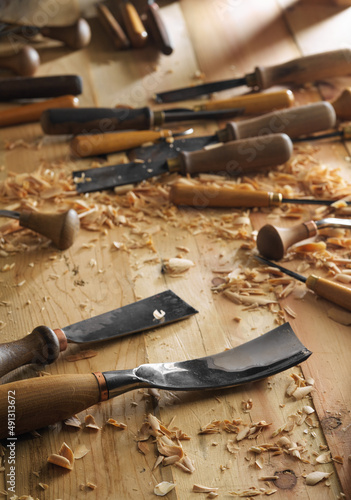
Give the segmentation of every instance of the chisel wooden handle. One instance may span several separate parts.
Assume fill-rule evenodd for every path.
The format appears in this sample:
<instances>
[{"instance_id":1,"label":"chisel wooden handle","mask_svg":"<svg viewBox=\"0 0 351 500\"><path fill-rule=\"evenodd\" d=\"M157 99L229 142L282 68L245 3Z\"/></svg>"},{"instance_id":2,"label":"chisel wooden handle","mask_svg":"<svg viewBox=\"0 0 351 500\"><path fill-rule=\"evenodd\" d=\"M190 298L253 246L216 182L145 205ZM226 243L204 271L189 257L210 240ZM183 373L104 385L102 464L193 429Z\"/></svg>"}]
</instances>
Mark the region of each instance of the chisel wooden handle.
<instances>
[{"instance_id":1,"label":"chisel wooden handle","mask_svg":"<svg viewBox=\"0 0 351 500\"><path fill-rule=\"evenodd\" d=\"M7 109L0 112L0 127L9 126L24 123L39 121L43 111L50 108L69 107L77 107L79 104L79 98L72 96L63 96L45 101L25 105Z\"/></svg>"},{"instance_id":2,"label":"chisel wooden handle","mask_svg":"<svg viewBox=\"0 0 351 500\"><path fill-rule=\"evenodd\" d=\"M333 303L338 305L350 311L351 311L351 289L345 286L320 277L314 275L310 275L307 279L305 283L308 288L312 290L318 295L328 300Z\"/></svg>"},{"instance_id":3,"label":"chisel wooden handle","mask_svg":"<svg viewBox=\"0 0 351 500\"><path fill-rule=\"evenodd\" d=\"M148 39L147 31L146 30L137 11L132 3L128 1L122 0L120 7L121 13L123 20L124 26L128 35L128 37L131 42L132 46L136 48L140 48L144 47Z\"/></svg>"},{"instance_id":4,"label":"chisel wooden handle","mask_svg":"<svg viewBox=\"0 0 351 500\"><path fill-rule=\"evenodd\" d=\"M26 45L17 52L13 54L6 56L0 56L0 68L8 69L12 71L16 74L20 76L31 76L35 73L38 68L40 64L40 58L38 53L33 47Z\"/></svg>"},{"instance_id":5,"label":"chisel wooden handle","mask_svg":"<svg viewBox=\"0 0 351 500\"><path fill-rule=\"evenodd\" d=\"M56 375L28 379L9 383L0 386L0 438L10 438L14 436L50 425L67 418L101 401L102 397L98 377L101 373L96 375L92 374Z\"/></svg>"},{"instance_id":6,"label":"chisel wooden handle","mask_svg":"<svg viewBox=\"0 0 351 500\"><path fill-rule=\"evenodd\" d=\"M234 176L244 175L265 168L280 165L288 161L291 156L293 148L292 143L288 136L284 134L273 134L260 137L231 142L207 149L191 152L182 151L177 158L168 160L170 172L175 166L183 175L188 174L192 175L207 172L214 172Z\"/></svg>"},{"instance_id":7,"label":"chisel wooden handle","mask_svg":"<svg viewBox=\"0 0 351 500\"><path fill-rule=\"evenodd\" d=\"M333 106L336 113L337 118L344 121L348 121L351 120L351 87L346 87L343 91L334 101L331 101L332 106Z\"/></svg>"},{"instance_id":8,"label":"chisel wooden handle","mask_svg":"<svg viewBox=\"0 0 351 500\"><path fill-rule=\"evenodd\" d=\"M167 29L164 23L159 11L159 7L157 3L153 1L148 1L148 6L147 6L145 23L150 34L159 50L166 55L170 55L173 51L173 49L168 33Z\"/></svg>"},{"instance_id":9,"label":"chisel wooden handle","mask_svg":"<svg viewBox=\"0 0 351 500\"><path fill-rule=\"evenodd\" d=\"M284 133L293 139L304 135L308 135L318 131L325 130L335 127L336 121L336 116L333 106L327 102L320 102L312 104L291 108L265 114L259 117L237 122L228 122L224 131L226 140L242 139L248 137L261 136L265 134ZM223 134L221 130L219 134Z\"/></svg>"},{"instance_id":10,"label":"chisel wooden handle","mask_svg":"<svg viewBox=\"0 0 351 500\"><path fill-rule=\"evenodd\" d=\"M61 76L55 76L28 78L23 78L19 77L0 80L0 101L5 101L17 99L25 99L48 98L66 95L78 95L82 93L82 81L81 77L74 75L63 75Z\"/></svg>"},{"instance_id":11,"label":"chisel wooden handle","mask_svg":"<svg viewBox=\"0 0 351 500\"><path fill-rule=\"evenodd\" d=\"M117 50L130 48L130 43L124 31L121 26L106 5L102 3L98 3L96 6L99 19L105 30L111 38Z\"/></svg>"},{"instance_id":12,"label":"chisel wooden handle","mask_svg":"<svg viewBox=\"0 0 351 500\"><path fill-rule=\"evenodd\" d=\"M71 142L71 149L77 156L84 157L96 155L105 154L126 150L137 147L149 142L154 142L160 139L170 137L173 135L171 130L154 131L152 130L146 130L144 131L120 132L116 132L101 134L83 135L79 135L73 138Z\"/></svg>"},{"instance_id":13,"label":"chisel wooden handle","mask_svg":"<svg viewBox=\"0 0 351 500\"><path fill-rule=\"evenodd\" d=\"M88 45L91 39L91 32L90 27L86 20L80 17L77 22L73 24L68 26L59 27L47 26L43 27L39 30L42 35L46 37L61 41L67 46L72 49L77 50L82 48Z\"/></svg>"},{"instance_id":14,"label":"chisel wooden handle","mask_svg":"<svg viewBox=\"0 0 351 500\"><path fill-rule=\"evenodd\" d=\"M288 83L300 84L310 82L351 74L351 49L335 50L298 58L285 63L268 67L255 67L253 86L257 85L261 89L266 89L273 86Z\"/></svg>"},{"instance_id":15,"label":"chisel wooden handle","mask_svg":"<svg viewBox=\"0 0 351 500\"><path fill-rule=\"evenodd\" d=\"M236 108L243 108L243 114L246 115L267 113L275 109L288 108L294 104L294 94L289 90L281 90L281 91L265 93L256 93L245 95L232 97L232 98L221 100L212 100L195 106L194 110L210 110Z\"/></svg>"}]
</instances>

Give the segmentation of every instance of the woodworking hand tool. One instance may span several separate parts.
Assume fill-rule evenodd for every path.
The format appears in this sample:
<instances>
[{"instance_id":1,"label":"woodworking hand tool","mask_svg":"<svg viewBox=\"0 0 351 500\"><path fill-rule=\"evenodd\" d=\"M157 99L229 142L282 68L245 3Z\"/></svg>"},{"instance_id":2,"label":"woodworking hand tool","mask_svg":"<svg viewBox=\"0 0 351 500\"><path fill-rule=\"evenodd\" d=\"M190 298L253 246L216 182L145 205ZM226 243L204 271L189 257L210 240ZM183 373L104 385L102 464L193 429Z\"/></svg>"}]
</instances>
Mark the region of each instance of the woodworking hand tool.
<instances>
[{"instance_id":1,"label":"woodworking hand tool","mask_svg":"<svg viewBox=\"0 0 351 500\"><path fill-rule=\"evenodd\" d=\"M261 263L278 269L282 272L304 283L308 289L314 291L317 295L326 299L331 302L348 310L351 311L351 289L345 286L324 278L319 277L313 274L307 277L290 270L275 263L265 258L255 255L254 258Z\"/></svg>"},{"instance_id":2,"label":"woodworking hand tool","mask_svg":"<svg viewBox=\"0 0 351 500\"><path fill-rule=\"evenodd\" d=\"M337 98L330 102L334 108L336 115L339 120L346 121L351 121L351 87L346 87L337 97Z\"/></svg>"},{"instance_id":3,"label":"woodworking hand tool","mask_svg":"<svg viewBox=\"0 0 351 500\"><path fill-rule=\"evenodd\" d=\"M9 55L4 55L0 56L0 68L7 69L20 76L26 77L31 76L35 73L38 68L40 64L40 57L37 51L33 47L26 45L14 53Z\"/></svg>"},{"instance_id":4,"label":"woodworking hand tool","mask_svg":"<svg viewBox=\"0 0 351 500\"><path fill-rule=\"evenodd\" d=\"M145 23L148 32L151 36L157 47L163 54L168 55L172 54L173 48L166 26L162 18L158 4L153 0L147 0L147 7L145 15L142 16L142 19Z\"/></svg>"},{"instance_id":5,"label":"woodworking hand tool","mask_svg":"<svg viewBox=\"0 0 351 500\"><path fill-rule=\"evenodd\" d=\"M130 48L130 42L127 36L122 27L110 10L106 5L102 3L98 3L96 6L99 19L105 30L111 38L117 50Z\"/></svg>"},{"instance_id":6,"label":"woodworking hand tool","mask_svg":"<svg viewBox=\"0 0 351 500\"><path fill-rule=\"evenodd\" d=\"M144 25L136 9L132 3L128 0L121 0L120 7L121 14L126 32L131 43L134 48L140 48L144 47L148 39L148 35Z\"/></svg>"},{"instance_id":7,"label":"woodworking hand tool","mask_svg":"<svg viewBox=\"0 0 351 500\"><path fill-rule=\"evenodd\" d=\"M339 138L342 140L350 140L351 138L351 126L344 126L339 130L335 130L335 131L323 134L318 134L310 136L296 138L295 137L294 142L301 142L319 140L327 139L331 138Z\"/></svg>"},{"instance_id":8,"label":"woodworking hand tool","mask_svg":"<svg viewBox=\"0 0 351 500\"><path fill-rule=\"evenodd\" d=\"M60 75L56 76L50 76L30 78L21 77L11 78L0 80L0 101L47 98L69 95L78 95L82 93L82 80L80 76L74 75Z\"/></svg>"},{"instance_id":9,"label":"woodworking hand tool","mask_svg":"<svg viewBox=\"0 0 351 500\"><path fill-rule=\"evenodd\" d=\"M261 90L277 85L289 83L297 84L301 84L339 76L344 76L351 73L351 49L346 48L344 49L315 54L295 59L285 63L269 67L256 67L254 72L241 78L225 80L158 93L156 95L156 102L171 102L189 99L202 95L244 85Z\"/></svg>"},{"instance_id":10,"label":"woodworking hand tool","mask_svg":"<svg viewBox=\"0 0 351 500\"><path fill-rule=\"evenodd\" d=\"M78 215L72 208L66 212L62 213L43 213L26 210L21 212L6 210L0 210L0 217L6 217L18 220L20 226L27 228L44 236L50 239L56 247L62 250L69 248L73 243L79 231L80 225Z\"/></svg>"},{"instance_id":11,"label":"woodworking hand tool","mask_svg":"<svg viewBox=\"0 0 351 500\"><path fill-rule=\"evenodd\" d=\"M170 290L161 293L111 311L79 322L60 329L53 330L45 326L40 326L34 329L31 334L19 340L0 345L0 377L20 366L31 363L42 364L49 364L55 361L61 352L66 350L68 343L79 343L83 344L113 339L159 327L188 317L198 312ZM166 313L159 319L155 318L153 313L157 311Z\"/></svg>"},{"instance_id":12,"label":"woodworking hand tool","mask_svg":"<svg viewBox=\"0 0 351 500\"><path fill-rule=\"evenodd\" d=\"M112 188L118 186L137 183L152 177L167 173L177 172L183 175L187 174L192 175L207 172L237 176L255 172L285 163L290 157L292 153L292 143L288 136L284 134L265 135L257 143L257 138L246 139L218 145L208 149L190 152L182 151L175 157L165 159L163 154L159 159L148 162L141 161L77 171L73 172L73 178L78 192L89 192Z\"/></svg>"},{"instance_id":13,"label":"woodworking hand tool","mask_svg":"<svg viewBox=\"0 0 351 500\"><path fill-rule=\"evenodd\" d=\"M145 364L133 369L98 372L88 374L54 375L12 382L0 386L0 438L8 438L8 394L15 394L16 408L13 432L17 435L47 426L68 418L99 402L110 399L129 391L141 388L154 388L173 391L199 391L228 388L255 381L271 376L303 362L312 354L299 340L289 324L286 323L250 341L236 347L211 356L179 362Z\"/></svg>"},{"instance_id":14,"label":"woodworking hand tool","mask_svg":"<svg viewBox=\"0 0 351 500\"><path fill-rule=\"evenodd\" d=\"M277 260L281 259L289 247L303 240L316 236L318 233L318 229L331 228L351 228L351 220L335 218L326 218L315 221L311 220L288 228L281 228L268 224L264 225L259 231L257 237L257 247L261 255L267 258Z\"/></svg>"}]
</instances>

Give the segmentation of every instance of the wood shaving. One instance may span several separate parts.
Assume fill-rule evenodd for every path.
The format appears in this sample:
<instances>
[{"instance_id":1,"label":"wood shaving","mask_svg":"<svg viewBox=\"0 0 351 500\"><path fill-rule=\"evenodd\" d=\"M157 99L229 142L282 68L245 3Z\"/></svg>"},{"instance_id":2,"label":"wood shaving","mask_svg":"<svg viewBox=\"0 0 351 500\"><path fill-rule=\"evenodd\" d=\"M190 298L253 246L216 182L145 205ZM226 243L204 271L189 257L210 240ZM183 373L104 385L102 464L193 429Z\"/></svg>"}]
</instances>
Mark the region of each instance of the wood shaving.
<instances>
[{"instance_id":1,"label":"wood shaving","mask_svg":"<svg viewBox=\"0 0 351 500\"><path fill-rule=\"evenodd\" d=\"M306 479L306 484L309 486L313 486L323 480L331 476L333 474L319 471L315 471L308 474L305 479Z\"/></svg>"},{"instance_id":2,"label":"wood shaving","mask_svg":"<svg viewBox=\"0 0 351 500\"><path fill-rule=\"evenodd\" d=\"M125 423L119 422L112 418L109 418L106 423L113 426L114 427L119 429L124 430L128 427L127 426Z\"/></svg>"},{"instance_id":3,"label":"wood shaving","mask_svg":"<svg viewBox=\"0 0 351 500\"><path fill-rule=\"evenodd\" d=\"M49 456L47 460L48 462L61 467L72 470L73 468L74 460L74 456L73 452L69 446L64 442L61 447L58 453L59 454L53 454Z\"/></svg>"},{"instance_id":4,"label":"wood shaving","mask_svg":"<svg viewBox=\"0 0 351 500\"><path fill-rule=\"evenodd\" d=\"M198 484L194 484L193 487L192 491L196 493L210 493L214 492L214 493L218 492L218 488L216 487L209 487Z\"/></svg>"},{"instance_id":5,"label":"wood shaving","mask_svg":"<svg viewBox=\"0 0 351 500\"><path fill-rule=\"evenodd\" d=\"M80 459L84 457L90 450L83 444L79 444L81 445L78 445L74 452L74 458L76 459Z\"/></svg>"},{"instance_id":6,"label":"wood shaving","mask_svg":"<svg viewBox=\"0 0 351 500\"><path fill-rule=\"evenodd\" d=\"M176 484L164 481L162 482L157 484L154 488L154 494L158 496L164 496L168 493L175 488Z\"/></svg>"},{"instance_id":7,"label":"wood shaving","mask_svg":"<svg viewBox=\"0 0 351 500\"><path fill-rule=\"evenodd\" d=\"M153 311L153 317L158 320L160 320L164 317L166 313L162 310L158 311L157 309Z\"/></svg>"},{"instance_id":8,"label":"wood shaving","mask_svg":"<svg viewBox=\"0 0 351 500\"><path fill-rule=\"evenodd\" d=\"M79 428L81 428L82 423L76 415L73 416L69 418L64 420L64 424L68 426Z\"/></svg>"},{"instance_id":9,"label":"wood shaving","mask_svg":"<svg viewBox=\"0 0 351 500\"><path fill-rule=\"evenodd\" d=\"M96 430L101 430L101 427L98 426L93 415L89 414L85 416L85 426L86 428L90 428Z\"/></svg>"},{"instance_id":10,"label":"wood shaving","mask_svg":"<svg viewBox=\"0 0 351 500\"><path fill-rule=\"evenodd\" d=\"M69 362L73 362L85 359L88 359L97 356L98 352L94 350L88 349L90 350L83 350L76 354L66 356L64 359Z\"/></svg>"},{"instance_id":11,"label":"wood shaving","mask_svg":"<svg viewBox=\"0 0 351 500\"><path fill-rule=\"evenodd\" d=\"M177 275L182 274L189 270L189 269L195 265L194 262L188 259L180 258L172 258L164 260L163 266L162 268L163 272L173 275Z\"/></svg>"}]
</instances>

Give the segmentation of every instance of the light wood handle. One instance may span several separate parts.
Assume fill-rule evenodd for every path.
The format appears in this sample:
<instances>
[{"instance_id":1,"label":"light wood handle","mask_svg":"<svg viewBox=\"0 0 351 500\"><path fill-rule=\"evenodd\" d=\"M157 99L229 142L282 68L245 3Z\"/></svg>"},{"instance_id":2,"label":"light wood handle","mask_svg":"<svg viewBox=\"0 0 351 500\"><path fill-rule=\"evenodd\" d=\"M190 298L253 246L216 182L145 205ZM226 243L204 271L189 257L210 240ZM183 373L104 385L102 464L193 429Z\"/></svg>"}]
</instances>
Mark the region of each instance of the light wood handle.
<instances>
[{"instance_id":1,"label":"light wood handle","mask_svg":"<svg viewBox=\"0 0 351 500\"><path fill-rule=\"evenodd\" d=\"M125 28L129 38L133 47L138 48L144 47L148 39L147 32L143 24L137 11L132 3L128 1L121 3L121 12Z\"/></svg>"},{"instance_id":2,"label":"light wood handle","mask_svg":"<svg viewBox=\"0 0 351 500\"><path fill-rule=\"evenodd\" d=\"M57 40L62 42L71 49L78 50L86 46L90 43L91 37L91 31L89 25L85 19L80 18L77 22L72 25L63 27L53 27L47 26L40 28L40 32L43 36Z\"/></svg>"},{"instance_id":3,"label":"light wood handle","mask_svg":"<svg viewBox=\"0 0 351 500\"><path fill-rule=\"evenodd\" d=\"M289 90L281 90L281 91L265 93L257 93L234 97L229 99L208 101L200 105L195 106L195 110L214 110L219 109L240 108L244 108L244 115L258 114L267 113L273 110L291 107L294 103L294 94Z\"/></svg>"},{"instance_id":4,"label":"light wood handle","mask_svg":"<svg viewBox=\"0 0 351 500\"><path fill-rule=\"evenodd\" d=\"M10 126L25 123L39 121L42 113L44 110L52 108L58 108L79 107L79 98L72 96L63 96L48 100L7 109L0 112L0 127Z\"/></svg>"},{"instance_id":5,"label":"light wood handle","mask_svg":"<svg viewBox=\"0 0 351 500\"><path fill-rule=\"evenodd\" d=\"M99 402L100 398L100 391L98 381L94 374L76 374L72 375L56 375L35 378L12 382L0 386L0 438L10 437L42 428L63 420ZM14 403L14 411L9 411L10 402ZM14 416L14 421L10 418L10 414Z\"/></svg>"},{"instance_id":6,"label":"light wood handle","mask_svg":"<svg viewBox=\"0 0 351 500\"><path fill-rule=\"evenodd\" d=\"M163 21L158 4L155 2L151 3L148 3L146 17L146 24L149 34L150 34L159 50L166 55L170 55L173 51L173 49L165 23Z\"/></svg>"},{"instance_id":7,"label":"light wood handle","mask_svg":"<svg viewBox=\"0 0 351 500\"><path fill-rule=\"evenodd\" d=\"M130 43L124 31L121 26L106 5L99 2L96 6L99 19L105 30L111 38L117 50L130 48Z\"/></svg>"},{"instance_id":8,"label":"light wood handle","mask_svg":"<svg viewBox=\"0 0 351 500\"><path fill-rule=\"evenodd\" d=\"M310 275L306 281L306 285L309 289L313 290L316 294L328 300L333 303L338 305L350 311L351 311L351 289L345 286L320 277L314 275Z\"/></svg>"},{"instance_id":9,"label":"light wood handle","mask_svg":"<svg viewBox=\"0 0 351 500\"><path fill-rule=\"evenodd\" d=\"M315 54L295 59L282 64L269 67L256 67L255 72L255 78L257 86L261 89L265 89L279 84L288 83L300 84L320 80L351 74L351 49L344 49Z\"/></svg>"},{"instance_id":10,"label":"light wood handle","mask_svg":"<svg viewBox=\"0 0 351 500\"><path fill-rule=\"evenodd\" d=\"M265 168L273 167L284 163L290 159L293 150L292 143L288 136L284 134L274 134L235 141L234 141L208 149L204 149L199 151L189 152L182 151L179 155L180 167L180 171L183 175L188 174L192 175L207 172L212 172L221 173L232 176L244 175Z\"/></svg>"},{"instance_id":11,"label":"light wood handle","mask_svg":"<svg viewBox=\"0 0 351 500\"><path fill-rule=\"evenodd\" d=\"M123 151L140 146L148 142L154 142L162 138L171 137L173 133L169 130L158 131L147 130L143 131L123 132L117 132L101 134L85 135L79 135L73 138L71 142L71 149L77 156L84 157Z\"/></svg>"},{"instance_id":12,"label":"light wood handle","mask_svg":"<svg viewBox=\"0 0 351 500\"><path fill-rule=\"evenodd\" d=\"M351 120L351 87L346 87L343 91L334 101L331 101L332 106L333 106L336 113L337 118L341 120L347 121Z\"/></svg>"},{"instance_id":13,"label":"light wood handle","mask_svg":"<svg viewBox=\"0 0 351 500\"><path fill-rule=\"evenodd\" d=\"M43 213L27 211L23 211L20 215L19 223L22 226L30 229L49 238L58 249L64 250L70 247L73 243L79 231L79 219L77 213L72 208L66 212L62 213Z\"/></svg>"},{"instance_id":14,"label":"light wood handle","mask_svg":"<svg viewBox=\"0 0 351 500\"><path fill-rule=\"evenodd\" d=\"M262 227L259 231L257 237L257 247L261 255L269 259L278 260L282 258L289 247L298 242L316 235L318 231L316 224L312 221L307 221L309 222L302 223L289 228L281 228L268 224Z\"/></svg>"},{"instance_id":15,"label":"light wood handle","mask_svg":"<svg viewBox=\"0 0 351 500\"><path fill-rule=\"evenodd\" d=\"M8 69L12 71L16 74L20 76L31 76L35 73L38 68L40 64L40 58L38 52L32 47L26 45L20 49L17 53L11 55L5 56L0 56L0 68Z\"/></svg>"},{"instance_id":16,"label":"light wood handle","mask_svg":"<svg viewBox=\"0 0 351 500\"><path fill-rule=\"evenodd\" d=\"M226 127L228 136L228 140L241 139L248 137L261 136L265 134L284 133L293 138L311 134L318 131L325 130L335 127L336 117L333 106L327 102L316 103L278 111L265 114L260 117L236 122L229 122Z\"/></svg>"}]
</instances>

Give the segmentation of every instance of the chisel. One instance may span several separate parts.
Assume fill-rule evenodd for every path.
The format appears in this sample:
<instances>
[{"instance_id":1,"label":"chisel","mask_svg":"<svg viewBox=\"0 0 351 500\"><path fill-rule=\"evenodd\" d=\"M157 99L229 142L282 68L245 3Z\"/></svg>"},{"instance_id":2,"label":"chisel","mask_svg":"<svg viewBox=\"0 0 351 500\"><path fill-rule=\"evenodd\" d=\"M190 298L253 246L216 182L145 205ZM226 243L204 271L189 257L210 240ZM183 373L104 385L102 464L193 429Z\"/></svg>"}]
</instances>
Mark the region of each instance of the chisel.
<instances>
[{"instance_id":1,"label":"chisel","mask_svg":"<svg viewBox=\"0 0 351 500\"><path fill-rule=\"evenodd\" d=\"M130 48L130 42L128 38L123 29L108 7L102 3L97 3L96 7L99 19L105 30L111 38L117 50Z\"/></svg>"},{"instance_id":2,"label":"chisel","mask_svg":"<svg viewBox=\"0 0 351 500\"><path fill-rule=\"evenodd\" d=\"M282 272L304 283L308 289L314 291L317 295L326 299L331 302L348 310L351 311L351 289L345 286L320 277L312 274L306 278L306 277L279 265L265 258L254 255L254 258L261 263L278 269Z\"/></svg>"},{"instance_id":3,"label":"chisel","mask_svg":"<svg viewBox=\"0 0 351 500\"><path fill-rule=\"evenodd\" d=\"M29 77L33 75L37 70L40 64L40 57L37 51L33 47L26 45L20 49L16 52L12 54L0 56L0 68L8 69L20 76Z\"/></svg>"},{"instance_id":4,"label":"chisel","mask_svg":"<svg viewBox=\"0 0 351 500\"><path fill-rule=\"evenodd\" d=\"M281 228L268 224L264 225L259 231L257 237L257 247L261 255L267 258L277 260L281 259L289 247L303 240L316 236L318 233L318 229L329 228L351 228L351 220L335 218L326 218L315 221L312 220L304 222L288 228Z\"/></svg>"},{"instance_id":5,"label":"chisel","mask_svg":"<svg viewBox=\"0 0 351 500\"><path fill-rule=\"evenodd\" d=\"M300 84L351 74L351 49L346 48L339 50L335 50L302 57L284 63L269 67L258 66L253 73L248 74L241 78L220 81L163 92L156 94L155 98L158 103L167 102L172 102L194 98L201 95L246 85L250 87L262 90L277 85L289 83Z\"/></svg>"},{"instance_id":6,"label":"chisel","mask_svg":"<svg viewBox=\"0 0 351 500\"><path fill-rule=\"evenodd\" d=\"M304 137L294 138L294 142L301 142L319 140L328 139L339 138L342 140L350 140L351 138L351 126L345 126L338 130L323 134L318 134L310 136Z\"/></svg>"},{"instance_id":7,"label":"chisel","mask_svg":"<svg viewBox=\"0 0 351 500\"><path fill-rule=\"evenodd\" d=\"M147 0L147 6L146 13L142 17L142 19L145 23L148 32L151 36L156 45L163 54L168 55L172 54L173 48L166 26L162 18L158 4L153 0Z\"/></svg>"},{"instance_id":8,"label":"chisel","mask_svg":"<svg viewBox=\"0 0 351 500\"><path fill-rule=\"evenodd\" d=\"M123 20L124 26L131 44L135 48L140 48L144 47L148 39L148 35L144 25L136 9L132 3L128 0L121 0L120 7L121 15Z\"/></svg>"},{"instance_id":9,"label":"chisel","mask_svg":"<svg viewBox=\"0 0 351 500\"><path fill-rule=\"evenodd\" d=\"M0 80L0 101L19 100L49 98L67 95L78 95L82 93L82 80L80 76L74 75L58 75L56 76L50 76L30 78L20 77L8 78Z\"/></svg>"}]
</instances>

